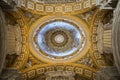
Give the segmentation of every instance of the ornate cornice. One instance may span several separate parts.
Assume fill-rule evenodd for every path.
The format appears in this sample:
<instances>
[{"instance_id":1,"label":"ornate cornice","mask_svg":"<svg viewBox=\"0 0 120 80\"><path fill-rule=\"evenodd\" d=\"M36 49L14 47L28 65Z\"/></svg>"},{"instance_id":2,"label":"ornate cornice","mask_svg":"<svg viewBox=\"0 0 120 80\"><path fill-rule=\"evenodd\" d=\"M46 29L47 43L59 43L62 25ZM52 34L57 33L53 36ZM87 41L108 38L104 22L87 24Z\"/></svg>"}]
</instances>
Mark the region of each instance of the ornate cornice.
<instances>
[{"instance_id":1,"label":"ornate cornice","mask_svg":"<svg viewBox=\"0 0 120 80\"><path fill-rule=\"evenodd\" d=\"M36 1L24 0L22 0L21 3L21 8L30 12L37 14L47 15L50 14L74 14L83 13L88 11L94 8L95 6L95 2L97 1L93 0L81 0L80 2L76 2L63 4L48 4L40 3Z\"/></svg>"},{"instance_id":2,"label":"ornate cornice","mask_svg":"<svg viewBox=\"0 0 120 80\"><path fill-rule=\"evenodd\" d=\"M87 26L84 22L85 21L83 21L80 19L76 17L72 16L68 15L70 16L66 15L63 15L65 16L46 16L42 18L41 18L34 23L31 27L29 31L29 47L31 52L33 56L40 60L42 60L46 62L46 60L49 64L49 62L52 63L50 62L55 63L60 63L63 62L61 63L65 62L63 63L68 62L72 62L77 60L84 56L87 52L90 47L89 38L89 33L90 35L89 30ZM43 23L47 23L52 20L58 20L56 19L62 20L62 19L67 21L68 20L70 22L80 26L79 28L83 31L86 38L85 37L85 42L83 47L81 51L79 50L73 55L68 59L66 58L65 60L63 59L54 60L49 57L45 58L47 57L43 56L39 51L38 52L34 46L33 38L33 34L37 33L35 31L37 28L38 30L40 25L40 28Z\"/></svg>"},{"instance_id":3,"label":"ornate cornice","mask_svg":"<svg viewBox=\"0 0 120 80\"><path fill-rule=\"evenodd\" d=\"M76 73L89 79L90 79L94 80L95 78L96 70L93 69L89 67L82 65L76 64L70 63L72 64L53 64L39 65L34 66L24 70L21 72L25 75L23 75L24 80L29 80L41 75L41 74L45 74L46 72L53 71L70 71Z\"/></svg>"},{"instance_id":4,"label":"ornate cornice","mask_svg":"<svg viewBox=\"0 0 120 80\"><path fill-rule=\"evenodd\" d=\"M27 32L28 34L28 27L24 16L22 12L22 11L19 10L17 11L9 13L13 16L14 20L15 18L18 24L19 24L22 38L22 47L20 55L18 56L14 63L11 67L19 69L22 69L25 65L27 63L29 51L28 46L28 37L27 39L28 35Z\"/></svg>"}]
</instances>

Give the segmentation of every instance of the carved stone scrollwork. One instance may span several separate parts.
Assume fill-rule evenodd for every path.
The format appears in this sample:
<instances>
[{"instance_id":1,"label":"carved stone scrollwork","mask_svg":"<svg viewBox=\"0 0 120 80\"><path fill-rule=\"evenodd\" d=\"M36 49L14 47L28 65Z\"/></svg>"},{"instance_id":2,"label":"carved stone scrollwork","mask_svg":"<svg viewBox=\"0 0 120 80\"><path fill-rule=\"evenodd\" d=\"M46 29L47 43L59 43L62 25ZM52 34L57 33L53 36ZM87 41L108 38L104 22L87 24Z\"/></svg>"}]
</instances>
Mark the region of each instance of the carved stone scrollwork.
<instances>
[{"instance_id":1,"label":"carved stone scrollwork","mask_svg":"<svg viewBox=\"0 0 120 80\"><path fill-rule=\"evenodd\" d=\"M40 3L51 4L56 4L67 3L76 2L80 2L80 0L38 0L36 1ZM31 0L33 1L35 0Z\"/></svg>"},{"instance_id":2,"label":"carved stone scrollwork","mask_svg":"<svg viewBox=\"0 0 120 80\"><path fill-rule=\"evenodd\" d=\"M100 22L97 30L97 43L98 51L103 54L104 53L112 53L112 30L111 29L112 27L110 23L105 24L101 23Z\"/></svg>"},{"instance_id":3,"label":"carved stone scrollwork","mask_svg":"<svg viewBox=\"0 0 120 80\"><path fill-rule=\"evenodd\" d=\"M117 67L105 67L107 68L102 68L101 70L97 72L96 76L97 80L120 80L120 76L116 68Z\"/></svg>"},{"instance_id":4,"label":"carved stone scrollwork","mask_svg":"<svg viewBox=\"0 0 120 80\"><path fill-rule=\"evenodd\" d=\"M98 51L101 53L103 53L103 24L101 22L98 26L97 33L97 43Z\"/></svg>"},{"instance_id":5,"label":"carved stone scrollwork","mask_svg":"<svg viewBox=\"0 0 120 80\"><path fill-rule=\"evenodd\" d=\"M118 0L96 0L96 5L100 6L100 9L114 9L116 6Z\"/></svg>"},{"instance_id":6,"label":"carved stone scrollwork","mask_svg":"<svg viewBox=\"0 0 120 80\"><path fill-rule=\"evenodd\" d=\"M46 73L47 75L47 76L46 80L75 80L74 77L75 73L74 73L70 71L51 71Z\"/></svg>"},{"instance_id":7,"label":"carved stone scrollwork","mask_svg":"<svg viewBox=\"0 0 120 80\"><path fill-rule=\"evenodd\" d=\"M104 25L103 39L103 45L104 43L103 47L103 51L106 53L112 53L112 26L111 25L113 24L110 23L108 23Z\"/></svg>"},{"instance_id":8,"label":"carved stone scrollwork","mask_svg":"<svg viewBox=\"0 0 120 80\"><path fill-rule=\"evenodd\" d=\"M17 24L16 26L8 25L7 27L7 48L8 46L7 50L7 54L11 55L14 54L19 55L21 52L22 42L21 44L22 40L20 28Z\"/></svg>"},{"instance_id":9,"label":"carved stone scrollwork","mask_svg":"<svg viewBox=\"0 0 120 80\"><path fill-rule=\"evenodd\" d=\"M6 47L7 45L6 52L7 53L6 60L6 65L7 67L11 66L12 63L13 65L15 58L16 60L17 56L19 56L21 52L22 44L22 40L21 31L19 25L13 25L7 24L9 25L5 28L7 28L6 35L7 36L6 39Z\"/></svg>"},{"instance_id":10,"label":"carved stone scrollwork","mask_svg":"<svg viewBox=\"0 0 120 80\"><path fill-rule=\"evenodd\" d=\"M22 77L22 73L16 69L8 68L10 69L7 69L3 70L3 71L0 77L0 80L23 80Z\"/></svg>"}]
</instances>

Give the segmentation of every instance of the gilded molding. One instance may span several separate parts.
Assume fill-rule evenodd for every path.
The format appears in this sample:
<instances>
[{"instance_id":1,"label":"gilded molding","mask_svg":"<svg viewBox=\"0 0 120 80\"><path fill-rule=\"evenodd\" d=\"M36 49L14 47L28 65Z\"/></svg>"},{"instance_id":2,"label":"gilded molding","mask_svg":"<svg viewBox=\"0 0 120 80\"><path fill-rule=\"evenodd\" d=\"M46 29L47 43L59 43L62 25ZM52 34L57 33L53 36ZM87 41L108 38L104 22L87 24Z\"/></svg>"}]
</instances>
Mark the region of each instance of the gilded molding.
<instances>
[{"instance_id":1,"label":"gilded molding","mask_svg":"<svg viewBox=\"0 0 120 80\"><path fill-rule=\"evenodd\" d=\"M92 34L91 36L91 40L92 46L91 44L92 47L90 49L91 54L89 54L93 57L91 57L98 68L105 66L107 66L107 65L102 56L100 52L98 52L97 44L96 39L97 32L98 24L104 19L105 15L107 12L107 11L97 9L91 21L91 25L90 30Z\"/></svg>"},{"instance_id":2,"label":"gilded molding","mask_svg":"<svg viewBox=\"0 0 120 80\"><path fill-rule=\"evenodd\" d=\"M39 60L41 60L45 62L49 63L53 62L52 63L56 62L54 63L68 62L73 62L83 57L87 52L90 47L90 44L89 39L90 41L89 33L90 35L88 27L85 22L78 18L73 16L68 15L64 15L62 16L46 16L37 20L31 27L29 31L29 45L30 51L31 51L33 56L37 58ZM73 56L71 60L71 57L70 59L62 60L62 58L59 62L59 60L54 60L54 61L50 59L47 58L46 60L45 56L43 56L40 54L36 54L37 52L34 47L32 42L33 32L36 28L37 27L46 22L46 21L53 20L55 19L64 19L70 21L72 24L72 22L78 25L79 25L83 26L80 28L85 31L85 34L87 38L86 37L86 42L84 47L83 50L82 50L80 55L76 54L77 55L73 55L74 57L73 59ZM40 55L42 56L39 56Z\"/></svg>"},{"instance_id":3,"label":"gilded molding","mask_svg":"<svg viewBox=\"0 0 120 80\"><path fill-rule=\"evenodd\" d=\"M68 3L64 4L46 4L40 3L36 1L24 0L21 1L22 4L21 5L22 9L24 9L30 12L37 14L47 15L52 14L76 14L83 13L89 11L95 7L95 5L96 1L94 0L83 0L79 2Z\"/></svg>"},{"instance_id":4,"label":"gilded molding","mask_svg":"<svg viewBox=\"0 0 120 80\"><path fill-rule=\"evenodd\" d=\"M24 75L23 76L24 80L30 80L38 76L40 76L40 75L50 71L56 71L54 70L61 71L71 71L85 77L89 79L93 79L94 80L95 78L96 70L94 70L94 69L84 65L69 63L71 64L52 64L38 65L31 67L22 71L22 72Z\"/></svg>"},{"instance_id":5,"label":"gilded molding","mask_svg":"<svg viewBox=\"0 0 120 80\"><path fill-rule=\"evenodd\" d=\"M9 13L16 19L16 20L20 27L22 38L22 50L20 54L17 58L12 66L13 67L20 69L22 69L27 62L29 53L28 46L28 37L27 39L28 35L28 30L26 21L23 14L20 10L18 10L14 12Z\"/></svg>"}]
</instances>

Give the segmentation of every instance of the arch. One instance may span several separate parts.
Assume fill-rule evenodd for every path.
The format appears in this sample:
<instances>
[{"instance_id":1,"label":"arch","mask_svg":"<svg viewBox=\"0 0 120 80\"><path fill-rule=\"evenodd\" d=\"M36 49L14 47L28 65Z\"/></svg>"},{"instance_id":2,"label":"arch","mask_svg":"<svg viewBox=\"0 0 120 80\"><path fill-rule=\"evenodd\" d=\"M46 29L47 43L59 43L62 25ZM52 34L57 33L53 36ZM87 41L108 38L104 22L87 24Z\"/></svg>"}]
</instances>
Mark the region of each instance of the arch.
<instances>
[{"instance_id":1,"label":"arch","mask_svg":"<svg viewBox=\"0 0 120 80\"><path fill-rule=\"evenodd\" d=\"M37 65L33 66L22 71L23 75L24 73L23 78L26 80L30 80L36 77L42 75L40 74L45 74L46 72L53 71L61 70L62 71L71 71L85 77L89 79L95 79L95 76L96 70L93 69L87 66L78 64L70 63L72 64L51 64Z\"/></svg>"}]
</instances>

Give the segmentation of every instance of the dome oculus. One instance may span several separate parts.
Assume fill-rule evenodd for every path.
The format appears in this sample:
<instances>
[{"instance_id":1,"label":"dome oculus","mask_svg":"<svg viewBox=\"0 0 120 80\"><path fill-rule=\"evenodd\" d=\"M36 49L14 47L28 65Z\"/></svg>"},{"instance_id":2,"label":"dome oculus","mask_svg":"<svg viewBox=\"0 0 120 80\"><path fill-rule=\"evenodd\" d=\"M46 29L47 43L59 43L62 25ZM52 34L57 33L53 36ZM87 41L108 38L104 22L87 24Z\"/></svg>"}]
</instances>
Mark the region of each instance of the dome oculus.
<instances>
[{"instance_id":1,"label":"dome oculus","mask_svg":"<svg viewBox=\"0 0 120 80\"><path fill-rule=\"evenodd\" d=\"M81 34L79 30L73 25L69 23L61 21L56 21L54 22L48 23L48 24L43 27L43 28L38 31L37 37L37 41L39 48L42 52L44 52L48 55L56 57L61 57L70 55L76 51L80 45L81 43Z\"/></svg>"},{"instance_id":2,"label":"dome oculus","mask_svg":"<svg viewBox=\"0 0 120 80\"><path fill-rule=\"evenodd\" d=\"M60 34L59 34L55 36L54 39L56 43L60 43L59 44L64 42L64 36Z\"/></svg>"},{"instance_id":3,"label":"dome oculus","mask_svg":"<svg viewBox=\"0 0 120 80\"><path fill-rule=\"evenodd\" d=\"M41 18L34 23L31 27L29 33L29 40L30 50L32 55L39 60L41 60L45 62L56 63L74 62L74 61L78 60L84 56L86 54L90 47L89 38L89 34L88 27L82 20L77 18L73 16L46 16L41 19Z\"/></svg>"}]
</instances>

